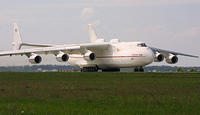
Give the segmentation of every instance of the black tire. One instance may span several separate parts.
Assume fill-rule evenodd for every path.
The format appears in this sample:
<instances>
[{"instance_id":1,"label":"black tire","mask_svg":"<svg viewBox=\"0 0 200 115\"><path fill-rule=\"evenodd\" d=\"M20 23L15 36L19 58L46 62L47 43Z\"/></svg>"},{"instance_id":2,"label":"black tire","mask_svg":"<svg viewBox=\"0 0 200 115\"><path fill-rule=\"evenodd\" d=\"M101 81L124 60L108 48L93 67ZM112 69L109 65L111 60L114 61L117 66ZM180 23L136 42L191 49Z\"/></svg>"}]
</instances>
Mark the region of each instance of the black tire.
<instances>
[{"instance_id":1,"label":"black tire","mask_svg":"<svg viewBox=\"0 0 200 115\"><path fill-rule=\"evenodd\" d=\"M139 71L138 67L135 67L134 72L138 72Z\"/></svg>"},{"instance_id":2,"label":"black tire","mask_svg":"<svg viewBox=\"0 0 200 115\"><path fill-rule=\"evenodd\" d=\"M144 71L143 67L140 67L139 70L139 72L144 72Z\"/></svg>"},{"instance_id":3,"label":"black tire","mask_svg":"<svg viewBox=\"0 0 200 115\"><path fill-rule=\"evenodd\" d=\"M110 69L102 69L102 72L120 72L120 68L112 68Z\"/></svg>"},{"instance_id":4,"label":"black tire","mask_svg":"<svg viewBox=\"0 0 200 115\"><path fill-rule=\"evenodd\" d=\"M81 72L98 72L98 68L96 67L83 67L81 70Z\"/></svg>"}]
</instances>

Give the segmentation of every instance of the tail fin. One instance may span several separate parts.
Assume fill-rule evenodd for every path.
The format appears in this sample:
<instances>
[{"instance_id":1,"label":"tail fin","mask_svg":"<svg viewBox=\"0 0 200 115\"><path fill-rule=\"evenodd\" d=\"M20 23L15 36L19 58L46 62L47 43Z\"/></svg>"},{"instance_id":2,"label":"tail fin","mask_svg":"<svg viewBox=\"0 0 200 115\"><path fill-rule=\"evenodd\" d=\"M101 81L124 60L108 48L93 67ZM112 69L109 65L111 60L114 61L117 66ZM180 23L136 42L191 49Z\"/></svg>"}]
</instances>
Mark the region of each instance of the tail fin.
<instances>
[{"instance_id":1,"label":"tail fin","mask_svg":"<svg viewBox=\"0 0 200 115\"><path fill-rule=\"evenodd\" d=\"M13 37L13 50L20 50L21 46L22 46L22 42L20 34L19 29L16 23L14 23Z\"/></svg>"},{"instance_id":2,"label":"tail fin","mask_svg":"<svg viewBox=\"0 0 200 115\"><path fill-rule=\"evenodd\" d=\"M92 43L96 41L98 39L96 34L92 26L92 24L88 24L88 28L89 32L90 42Z\"/></svg>"}]
</instances>

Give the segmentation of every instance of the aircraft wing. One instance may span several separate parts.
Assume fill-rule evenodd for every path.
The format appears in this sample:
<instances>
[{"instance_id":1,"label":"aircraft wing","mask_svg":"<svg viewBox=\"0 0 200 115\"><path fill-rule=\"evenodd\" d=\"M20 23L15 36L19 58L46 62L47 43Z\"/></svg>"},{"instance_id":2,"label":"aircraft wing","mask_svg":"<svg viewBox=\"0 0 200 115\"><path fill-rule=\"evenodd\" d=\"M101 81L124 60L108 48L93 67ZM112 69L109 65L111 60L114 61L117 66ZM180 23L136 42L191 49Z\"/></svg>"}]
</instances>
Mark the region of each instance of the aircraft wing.
<instances>
[{"instance_id":1,"label":"aircraft wing","mask_svg":"<svg viewBox=\"0 0 200 115\"><path fill-rule=\"evenodd\" d=\"M107 43L87 43L89 44L70 45L66 45L51 47L42 47L38 48L24 49L17 50L5 51L0 51L0 56L4 56L11 55L9 56L16 55L24 55L33 53L40 54L56 54L60 51L71 54L80 54L82 50L87 50L85 49L92 50L93 50L106 48L110 45Z\"/></svg>"},{"instance_id":2,"label":"aircraft wing","mask_svg":"<svg viewBox=\"0 0 200 115\"><path fill-rule=\"evenodd\" d=\"M176 52L167 50L151 47L150 47L154 52L158 52L162 54L166 57L170 55L168 54L179 55L191 57L198 58L200 57L192 55Z\"/></svg>"}]
</instances>

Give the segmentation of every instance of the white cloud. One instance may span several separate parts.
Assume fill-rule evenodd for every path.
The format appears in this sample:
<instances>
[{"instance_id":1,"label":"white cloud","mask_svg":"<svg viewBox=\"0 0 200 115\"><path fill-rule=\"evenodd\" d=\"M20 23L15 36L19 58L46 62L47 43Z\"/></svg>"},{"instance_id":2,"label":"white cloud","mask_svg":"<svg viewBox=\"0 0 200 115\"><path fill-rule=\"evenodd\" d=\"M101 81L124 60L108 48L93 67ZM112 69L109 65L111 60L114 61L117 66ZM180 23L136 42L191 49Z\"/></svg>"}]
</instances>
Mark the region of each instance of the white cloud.
<instances>
[{"instance_id":1,"label":"white cloud","mask_svg":"<svg viewBox=\"0 0 200 115\"><path fill-rule=\"evenodd\" d=\"M95 12L93 8L84 8L81 12L81 17L80 15L81 19L88 19L92 17Z\"/></svg>"},{"instance_id":2,"label":"white cloud","mask_svg":"<svg viewBox=\"0 0 200 115\"><path fill-rule=\"evenodd\" d=\"M192 27L192 28L187 30L182 33L180 33L175 35L175 38L199 38L200 40L200 26L196 27Z\"/></svg>"}]
</instances>

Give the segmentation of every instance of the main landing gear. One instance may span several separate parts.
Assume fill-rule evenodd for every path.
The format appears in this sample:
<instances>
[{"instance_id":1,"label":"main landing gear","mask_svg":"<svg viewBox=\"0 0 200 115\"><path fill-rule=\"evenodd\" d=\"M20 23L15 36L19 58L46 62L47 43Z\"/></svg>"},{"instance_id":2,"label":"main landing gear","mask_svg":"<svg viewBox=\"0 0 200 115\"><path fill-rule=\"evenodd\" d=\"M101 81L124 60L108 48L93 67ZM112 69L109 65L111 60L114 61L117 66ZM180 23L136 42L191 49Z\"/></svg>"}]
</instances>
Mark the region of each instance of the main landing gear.
<instances>
[{"instance_id":1,"label":"main landing gear","mask_svg":"<svg viewBox=\"0 0 200 115\"><path fill-rule=\"evenodd\" d=\"M98 72L99 68L97 67L83 67L82 69L81 67L81 72ZM118 68L114 68L110 69L102 69L102 72L120 72L120 69ZM135 67L134 72L144 72L144 71L143 67Z\"/></svg>"},{"instance_id":2,"label":"main landing gear","mask_svg":"<svg viewBox=\"0 0 200 115\"><path fill-rule=\"evenodd\" d=\"M112 68L110 69L102 69L102 72L120 72L120 68Z\"/></svg>"},{"instance_id":3,"label":"main landing gear","mask_svg":"<svg viewBox=\"0 0 200 115\"><path fill-rule=\"evenodd\" d=\"M83 67L82 69L81 67L81 72L97 72L98 70L98 68L96 67Z\"/></svg>"},{"instance_id":4,"label":"main landing gear","mask_svg":"<svg viewBox=\"0 0 200 115\"><path fill-rule=\"evenodd\" d=\"M134 72L144 72L144 71L143 67L135 67Z\"/></svg>"},{"instance_id":5,"label":"main landing gear","mask_svg":"<svg viewBox=\"0 0 200 115\"><path fill-rule=\"evenodd\" d=\"M97 66L95 67L85 67L81 68L81 72L98 72L99 69L101 69ZM108 69L102 69L102 72L120 72L120 68L110 68Z\"/></svg>"}]
</instances>

